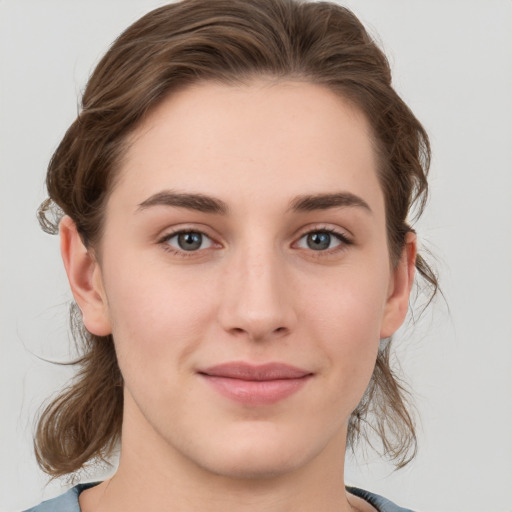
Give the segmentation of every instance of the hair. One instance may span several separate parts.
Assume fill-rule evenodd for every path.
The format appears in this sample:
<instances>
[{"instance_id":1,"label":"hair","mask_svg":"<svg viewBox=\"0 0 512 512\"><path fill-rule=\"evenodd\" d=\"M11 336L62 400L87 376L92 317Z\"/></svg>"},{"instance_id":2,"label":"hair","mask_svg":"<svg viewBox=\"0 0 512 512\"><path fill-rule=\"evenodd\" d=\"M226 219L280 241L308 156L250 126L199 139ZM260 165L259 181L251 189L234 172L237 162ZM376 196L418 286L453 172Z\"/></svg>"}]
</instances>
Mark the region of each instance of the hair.
<instances>
[{"instance_id":1,"label":"hair","mask_svg":"<svg viewBox=\"0 0 512 512\"><path fill-rule=\"evenodd\" d=\"M262 76L275 80L294 80L323 85L363 111L371 126L378 159L378 176L385 198L386 226L391 263L397 263L404 245L406 233L413 231L406 218L414 205L418 218L424 209L428 190L427 177L430 160L430 148L427 135L420 123L392 87L390 67L386 57L351 11L333 3L288 0L185 0L153 10L123 32L100 61L89 80L82 98L82 108L57 148L49 164L46 181L49 197L39 208L39 220L44 231L58 233L58 222L64 213L72 218L86 247L94 249L101 238L106 202L113 187L130 135L148 114L173 92L198 82L209 81L225 84L243 84ZM40 416L35 437L36 457L41 468L54 477L74 472L95 460L108 460L120 438L123 406L123 380L117 361L112 336L101 337L86 332L75 304L71 307L72 329L82 354L75 362L79 370L70 385L44 409ZM401 467L415 455L417 446L413 417L408 408L408 394L392 367L389 339L379 351L373 375L365 395L349 419L347 444L352 447L359 438L368 439L376 433L381 442L379 452ZM437 290L437 276L419 254L415 266L431 292L430 301Z\"/></svg>"}]
</instances>

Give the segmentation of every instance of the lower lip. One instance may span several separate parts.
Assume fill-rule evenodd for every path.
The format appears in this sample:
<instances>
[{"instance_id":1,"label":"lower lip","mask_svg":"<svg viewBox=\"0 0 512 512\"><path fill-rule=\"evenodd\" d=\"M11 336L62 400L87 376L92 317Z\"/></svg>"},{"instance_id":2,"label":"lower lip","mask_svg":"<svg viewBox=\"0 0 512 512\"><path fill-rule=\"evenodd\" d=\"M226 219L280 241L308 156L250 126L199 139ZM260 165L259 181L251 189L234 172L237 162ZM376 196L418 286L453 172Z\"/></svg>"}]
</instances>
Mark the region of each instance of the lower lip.
<instances>
[{"instance_id":1,"label":"lower lip","mask_svg":"<svg viewBox=\"0 0 512 512\"><path fill-rule=\"evenodd\" d=\"M247 405L268 405L276 403L292 395L297 392L304 386L311 376L309 375L299 378L270 380L264 381L252 381L214 376L201 375L218 393L236 402Z\"/></svg>"}]
</instances>

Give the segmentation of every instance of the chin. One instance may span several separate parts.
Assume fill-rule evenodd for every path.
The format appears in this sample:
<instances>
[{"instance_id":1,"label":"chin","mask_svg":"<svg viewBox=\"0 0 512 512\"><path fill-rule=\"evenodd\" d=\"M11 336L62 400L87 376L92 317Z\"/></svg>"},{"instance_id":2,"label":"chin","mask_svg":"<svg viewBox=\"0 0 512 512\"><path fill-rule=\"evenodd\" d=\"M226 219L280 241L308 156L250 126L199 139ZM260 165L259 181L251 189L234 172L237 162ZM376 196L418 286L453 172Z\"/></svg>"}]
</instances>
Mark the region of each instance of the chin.
<instances>
[{"instance_id":1,"label":"chin","mask_svg":"<svg viewBox=\"0 0 512 512\"><path fill-rule=\"evenodd\" d=\"M291 458L280 458L269 454L261 453L238 454L233 457L229 456L225 456L214 461L204 461L203 469L220 477L236 480L259 480L274 479L296 471L301 465L300 461L294 460Z\"/></svg>"},{"instance_id":2,"label":"chin","mask_svg":"<svg viewBox=\"0 0 512 512\"><path fill-rule=\"evenodd\" d=\"M220 442L216 442L214 446L202 446L201 453L187 454L190 460L195 459L195 463L203 469L220 477L243 480L259 480L275 478L289 474L297 470L317 455L317 451L311 446L306 450L311 441L296 439L291 436L273 435L268 432L261 432L258 436L250 435L237 438L233 436Z\"/></svg>"}]
</instances>

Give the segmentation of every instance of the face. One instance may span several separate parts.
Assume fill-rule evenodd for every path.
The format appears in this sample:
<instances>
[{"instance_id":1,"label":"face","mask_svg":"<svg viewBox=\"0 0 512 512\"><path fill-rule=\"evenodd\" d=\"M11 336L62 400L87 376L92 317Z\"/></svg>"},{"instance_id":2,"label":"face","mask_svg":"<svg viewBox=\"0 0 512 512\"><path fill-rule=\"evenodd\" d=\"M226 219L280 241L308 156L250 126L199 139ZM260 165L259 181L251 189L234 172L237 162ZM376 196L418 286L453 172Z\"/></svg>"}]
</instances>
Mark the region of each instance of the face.
<instances>
[{"instance_id":1,"label":"face","mask_svg":"<svg viewBox=\"0 0 512 512\"><path fill-rule=\"evenodd\" d=\"M72 283L88 329L98 335L112 332L125 385L124 443L140 444L147 450L218 475L251 477L281 474L330 458L343 459L348 418L364 393L373 371L380 339L391 335L404 318L409 288L407 257L394 269L389 262L383 195L377 177L376 162L368 124L360 112L328 90L316 85L295 82L259 83L237 87L204 83L172 95L152 113L134 133L106 209L104 234L95 259L81 281L88 281L88 289L82 292Z\"/></svg>"}]
</instances>

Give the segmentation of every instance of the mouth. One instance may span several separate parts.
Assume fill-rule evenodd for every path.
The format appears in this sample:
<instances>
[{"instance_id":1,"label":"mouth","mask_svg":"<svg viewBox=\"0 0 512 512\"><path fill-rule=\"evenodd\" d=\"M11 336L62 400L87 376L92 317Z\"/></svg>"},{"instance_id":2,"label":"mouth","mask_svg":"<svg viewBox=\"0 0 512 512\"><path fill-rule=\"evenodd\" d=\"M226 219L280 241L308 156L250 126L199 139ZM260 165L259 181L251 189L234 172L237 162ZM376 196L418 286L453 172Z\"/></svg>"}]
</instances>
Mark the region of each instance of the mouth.
<instances>
[{"instance_id":1,"label":"mouth","mask_svg":"<svg viewBox=\"0 0 512 512\"><path fill-rule=\"evenodd\" d=\"M298 392L307 382L313 376L312 372L282 363L269 363L262 365L254 365L242 362L230 362L202 369L198 373L212 388L223 396L233 401L246 405L268 405L276 403Z\"/></svg>"}]
</instances>

